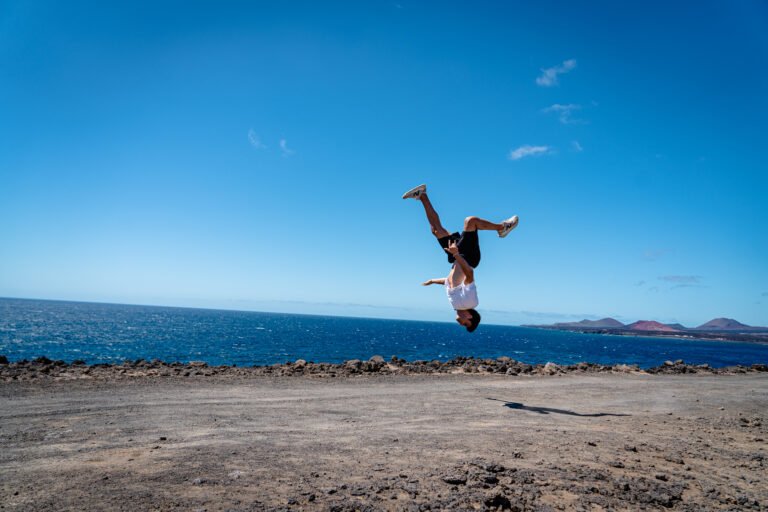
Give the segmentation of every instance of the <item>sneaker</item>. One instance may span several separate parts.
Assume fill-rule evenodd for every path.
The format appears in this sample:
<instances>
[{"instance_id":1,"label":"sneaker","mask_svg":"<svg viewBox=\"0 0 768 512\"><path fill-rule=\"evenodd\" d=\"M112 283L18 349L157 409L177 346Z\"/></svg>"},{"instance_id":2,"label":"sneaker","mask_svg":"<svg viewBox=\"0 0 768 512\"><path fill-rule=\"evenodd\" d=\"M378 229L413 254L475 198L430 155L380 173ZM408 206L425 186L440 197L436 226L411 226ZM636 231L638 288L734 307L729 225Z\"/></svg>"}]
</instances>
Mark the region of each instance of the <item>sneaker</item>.
<instances>
[{"instance_id":1,"label":"sneaker","mask_svg":"<svg viewBox=\"0 0 768 512\"><path fill-rule=\"evenodd\" d=\"M402 197L404 199L410 199L408 198L418 199L421 195L421 194L426 192L426 185L422 184L406 192Z\"/></svg>"},{"instance_id":2,"label":"sneaker","mask_svg":"<svg viewBox=\"0 0 768 512\"><path fill-rule=\"evenodd\" d=\"M501 223L503 227L502 229L498 231L498 237L502 238L506 237L511 231L517 227L519 219L517 215L515 215Z\"/></svg>"}]
</instances>

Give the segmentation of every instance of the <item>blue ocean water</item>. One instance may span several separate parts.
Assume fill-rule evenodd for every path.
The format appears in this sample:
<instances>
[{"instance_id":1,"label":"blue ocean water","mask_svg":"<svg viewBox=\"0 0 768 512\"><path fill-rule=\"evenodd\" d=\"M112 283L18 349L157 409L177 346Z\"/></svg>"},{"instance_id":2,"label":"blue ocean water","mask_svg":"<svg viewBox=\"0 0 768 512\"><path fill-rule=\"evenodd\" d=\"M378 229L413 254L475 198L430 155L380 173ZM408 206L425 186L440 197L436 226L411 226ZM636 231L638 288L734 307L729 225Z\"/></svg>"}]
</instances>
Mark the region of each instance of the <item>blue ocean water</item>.
<instances>
[{"instance_id":1,"label":"blue ocean water","mask_svg":"<svg viewBox=\"0 0 768 512\"><path fill-rule=\"evenodd\" d=\"M211 364L264 365L304 359L317 362L339 362L354 358L365 359L377 354L388 358L394 355L408 360L427 359L447 360L456 356L497 357L504 355L532 364L549 362L568 364L584 361L605 364L637 364L644 368L658 365L667 360L681 359L694 364L707 363L716 367L739 364L768 363L768 344L580 334L517 327L484 325L471 335L452 323L424 322L144 306L15 299L0 299L0 353L12 361L42 356L69 361L81 359L89 363L114 363L137 358L187 362L193 359Z\"/></svg>"}]
</instances>

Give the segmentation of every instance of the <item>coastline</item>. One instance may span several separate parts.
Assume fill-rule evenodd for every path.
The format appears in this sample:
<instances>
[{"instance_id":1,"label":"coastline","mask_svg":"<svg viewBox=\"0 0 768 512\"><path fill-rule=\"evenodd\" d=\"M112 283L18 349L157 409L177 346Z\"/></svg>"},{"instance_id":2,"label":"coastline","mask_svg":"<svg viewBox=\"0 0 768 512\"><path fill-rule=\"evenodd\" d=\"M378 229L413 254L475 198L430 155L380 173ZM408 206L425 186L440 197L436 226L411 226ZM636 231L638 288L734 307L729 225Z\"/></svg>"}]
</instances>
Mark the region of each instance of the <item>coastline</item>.
<instances>
[{"instance_id":1,"label":"coastline","mask_svg":"<svg viewBox=\"0 0 768 512\"><path fill-rule=\"evenodd\" d=\"M553 376L575 374L696 374L727 375L768 372L768 364L737 365L718 368L705 364L694 365L686 363L682 360L666 361L661 365L644 369L636 365L621 364L607 365L584 362L567 365L559 365L554 363L538 364L527 364L508 357L490 358L457 357L448 361L426 360L407 361L394 356L387 362L382 356L374 356L366 361L354 359L339 363L317 363L300 359L293 362L263 366L239 366L231 365L213 366L201 361L181 362L165 362L157 359L149 361L142 359L115 364L102 363L89 365L81 361L67 362L42 356L30 361L9 362L5 356L0 356L0 382L70 380L108 380L149 377L156 378L232 377L243 378L253 378L267 376L302 376L322 378L351 377L369 375L379 376L454 374L498 375L511 377Z\"/></svg>"},{"instance_id":2,"label":"coastline","mask_svg":"<svg viewBox=\"0 0 768 512\"><path fill-rule=\"evenodd\" d=\"M706 331L698 332L693 330L676 332L662 331L643 331L622 329L604 328L589 328L567 327L536 325L521 325L520 327L535 329L578 333L583 334L592 334L635 337L666 338L728 342L740 342L762 344L768 344L768 333L762 331L755 333L719 333Z\"/></svg>"}]
</instances>

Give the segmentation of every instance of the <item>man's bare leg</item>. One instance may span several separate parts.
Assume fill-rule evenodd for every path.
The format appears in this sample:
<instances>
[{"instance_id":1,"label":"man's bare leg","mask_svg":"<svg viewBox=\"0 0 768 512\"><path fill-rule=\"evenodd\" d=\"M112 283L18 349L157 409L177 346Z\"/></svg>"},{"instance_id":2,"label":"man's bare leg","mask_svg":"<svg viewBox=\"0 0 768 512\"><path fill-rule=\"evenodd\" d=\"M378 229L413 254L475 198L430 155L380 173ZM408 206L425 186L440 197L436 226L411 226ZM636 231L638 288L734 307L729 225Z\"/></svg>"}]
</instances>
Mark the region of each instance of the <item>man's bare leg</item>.
<instances>
[{"instance_id":1,"label":"man's bare leg","mask_svg":"<svg viewBox=\"0 0 768 512\"><path fill-rule=\"evenodd\" d=\"M504 228L503 224L496 223L483 219L474 216L470 216L465 219L464 224L464 231L489 230L500 232Z\"/></svg>"},{"instance_id":2,"label":"man's bare leg","mask_svg":"<svg viewBox=\"0 0 768 512\"><path fill-rule=\"evenodd\" d=\"M430 225L431 230L434 236L439 239L451 235L442 225L438 215L431 203L426 192L425 190L418 198L421 202L425 210L426 215Z\"/></svg>"}]
</instances>

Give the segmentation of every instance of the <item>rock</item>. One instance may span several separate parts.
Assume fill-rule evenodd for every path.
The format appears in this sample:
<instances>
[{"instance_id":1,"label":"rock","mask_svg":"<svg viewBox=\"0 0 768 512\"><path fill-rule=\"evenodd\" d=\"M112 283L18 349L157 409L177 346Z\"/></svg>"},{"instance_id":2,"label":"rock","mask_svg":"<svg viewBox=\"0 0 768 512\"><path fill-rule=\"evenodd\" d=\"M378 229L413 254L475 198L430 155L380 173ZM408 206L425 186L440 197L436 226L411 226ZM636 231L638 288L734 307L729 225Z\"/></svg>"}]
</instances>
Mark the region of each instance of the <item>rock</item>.
<instances>
[{"instance_id":1,"label":"rock","mask_svg":"<svg viewBox=\"0 0 768 512\"><path fill-rule=\"evenodd\" d=\"M682 465L684 464L684 461L679 453L671 453L666 455L665 455L664 459L669 462L671 462Z\"/></svg>"},{"instance_id":2,"label":"rock","mask_svg":"<svg viewBox=\"0 0 768 512\"><path fill-rule=\"evenodd\" d=\"M451 475L443 476L442 479L444 482L453 485L464 485L467 481L466 476L458 474L453 474Z\"/></svg>"},{"instance_id":3,"label":"rock","mask_svg":"<svg viewBox=\"0 0 768 512\"><path fill-rule=\"evenodd\" d=\"M638 451L636 446L632 445L625 445L624 448L627 451L636 452Z\"/></svg>"},{"instance_id":4,"label":"rock","mask_svg":"<svg viewBox=\"0 0 768 512\"><path fill-rule=\"evenodd\" d=\"M657 473L656 475L655 473L655 478L658 480L666 482L668 479L667 475L662 473Z\"/></svg>"},{"instance_id":5,"label":"rock","mask_svg":"<svg viewBox=\"0 0 768 512\"><path fill-rule=\"evenodd\" d=\"M195 485L201 485L207 482L207 480L199 477L192 480L192 484Z\"/></svg>"},{"instance_id":6,"label":"rock","mask_svg":"<svg viewBox=\"0 0 768 512\"><path fill-rule=\"evenodd\" d=\"M508 498L502 494L496 494L484 500L485 506L492 509L501 510L512 510L512 504Z\"/></svg>"},{"instance_id":7,"label":"rock","mask_svg":"<svg viewBox=\"0 0 768 512\"><path fill-rule=\"evenodd\" d=\"M543 369L543 373L549 375L553 375L561 372L562 370L560 366L556 364L551 362L547 362L544 366Z\"/></svg>"},{"instance_id":8,"label":"rock","mask_svg":"<svg viewBox=\"0 0 768 512\"><path fill-rule=\"evenodd\" d=\"M385 362L383 356L379 355L373 355L369 360L369 362L375 363L379 363L383 365Z\"/></svg>"},{"instance_id":9,"label":"rock","mask_svg":"<svg viewBox=\"0 0 768 512\"><path fill-rule=\"evenodd\" d=\"M10 363L5 355L0 355L0 364L3 365L7 365Z\"/></svg>"},{"instance_id":10,"label":"rock","mask_svg":"<svg viewBox=\"0 0 768 512\"><path fill-rule=\"evenodd\" d=\"M306 360L302 359L298 359L293 363L295 367L300 368L304 368L307 364Z\"/></svg>"},{"instance_id":11,"label":"rock","mask_svg":"<svg viewBox=\"0 0 768 512\"><path fill-rule=\"evenodd\" d=\"M195 367L202 368L209 367L207 363L203 361L190 361L188 364L189 367Z\"/></svg>"}]
</instances>

